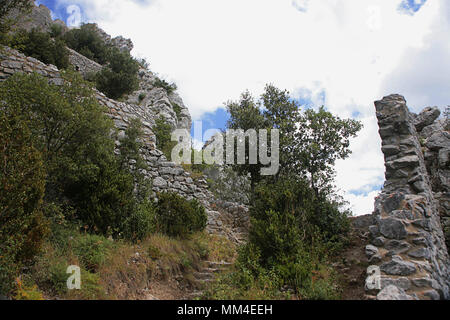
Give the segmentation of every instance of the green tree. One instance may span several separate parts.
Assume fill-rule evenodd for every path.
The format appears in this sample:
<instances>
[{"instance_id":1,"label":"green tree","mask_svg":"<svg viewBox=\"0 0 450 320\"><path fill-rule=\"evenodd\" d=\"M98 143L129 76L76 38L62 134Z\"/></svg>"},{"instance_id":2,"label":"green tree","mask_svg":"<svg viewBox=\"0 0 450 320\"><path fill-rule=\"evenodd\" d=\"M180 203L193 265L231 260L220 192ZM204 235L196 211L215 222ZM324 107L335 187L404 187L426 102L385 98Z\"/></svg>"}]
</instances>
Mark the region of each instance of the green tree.
<instances>
[{"instance_id":1,"label":"green tree","mask_svg":"<svg viewBox=\"0 0 450 320\"><path fill-rule=\"evenodd\" d=\"M16 112L13 107L7 105L0 108L0 160L0 208L0 293L8 294L12 287L13 281L22 266L32 258L39 250L47 231L47 224L42 212L42 200L44 195L45 177L45 171L41 153L33 146L34 138L26 123Z\"/></svg>"},{"instance_id":2,"label":"green tree","mask_svg":"<svg viewBox=\"0 0 450 320\"><path fill-rule=\"evenodd\" d=\"M153 131L156 137L156 144L157 148L163 152L167 159L171 160L171 154L172 150L176 143L171 141L171 135L173 130L172 127L166 120L163 116L161 116L155 120L155 126L153 127Z\"/></svg>"},{"instance_id":3,"label":"green tree","mask_svg":"<svg viewBox=\"0 0 450 320\"><path fill-rule=\"evenodd\" d=\"M67 202L75 208L78 218L88 226L90 230L119 236L124 219L131 215L136 202L134 194L134 180L129 171L123 169L120 162L114 153L113 124L97 101L89 84L81 79L79 74L72 72L63 73L65 81L62 86L50 85L46 79L36 74L30 75L16 74L0 85L0 95L2 104L9 106L18 112L22 118L29 122L29 127L35 137L39 137L36 146L43 154L48 175L46 187L46 200L53 202Z\"/></svg>"},{"instance_id":4,"label":"green tree","mask_svg":"<svg viewBox=\"0 0 450 320\"><path fill-rule=\"evenodd\" d=\"M36 29L34 29L29 32L22 30L18 31L13 37L9 45L14 48L20 51L26 55L37 59L47 64L51 64L55 65L60 69L66 69L69 65L69 55L65 43L60 39L52 39L49 33L40 32Z\"/></svg>"},{"instance_id":5,"label":"green tree","mask_svg":"<svg viewBox=\"0 0 450 320\"><path fill-rule=\"evenodd\" d=\"M173 237L180 237L184 238L194 233L205 229L207 221L207 216L204 208L198 201L194 199L190 201L187 200L177 194L168 192L165 192L158 195L158 200L156 212L158 231Z\"/></svg>"},{"instance_id":6,"label":"green tree","mask_svg":"<svg viewBox=\"0 0 450 320\"><path fill-rule=\"evenodd\" d=\"M127 52L123 52L116 48L110 48L107 57L109 64L100 71L96 76L96 83L97 89L104 93L109 97L113 99L117 99L136 90L137 90L139 84L138 73L140 67L137 61Z\"/></svg>"},{"instance_id":7,"label":"green tree","mask_svg":"<svg viewBox=\"0 0 450 320\"><path fill-rule=\"evenodd\" d=\"M133 177L135 186L134 195L136 200L133 206L132 213L125 219L121 228L125 238L133 241L142 240L151 233L155 231L156 225L154 204L150 200L152 190L152 186L151 182L144 174L148 168L147 164L141 155L140 150L143 146L142 139L143 132L142 127L142 122L136 118L130 120L129 127L126 129L124 137L120 139L120 162L123 170L129 170Z\"/></svg>"},{"instance_id":8,"label":"green tree","mask_svg":"<svg viewBox=\"0 0 450 320\"><path fill-rule=\"evenodd\" d=\"M312 109L306 110L299 118L299 129L295 134L295 142L293 150L294 159L292 168L301 176L308 174L312 187L318 195L320 191L325 191L330 189L330 184L334 176L334 166L337 159L345 159L351 154L350 145L350 138L355 137L362 127L361 122L351 119L342 119L332 114L321 107L317 112Z\"/></svg>"},{"instance_id":9,"label":"green tree","mask_svg":"<svg viewBox=\"0 0 450 320\"><path fill-rule=\"evenodd\" d=\"M97 26L94 24L84 24L79 28L70 30L64 34L64 39L68 46L82 55L103 65L108 62L108 47L104 41L100 36L98 32Z\"/></svg>"},{"instance_id":10,"label":"green tree","mask_svg":"<svg viewBox=\"0 0 450 320\"><path fill-rule=\"evenodd\" d=\"M297 102L291 98L287 90L281 90L272 85L267 85L264 92L261 97L261 102L264 109L263 115L268 123L269 127L280 130L280 175L284 172L290 172L292 168L291 164L293 163L292 154L296 144L295 137L295 133L297 129L297 124L299 120L300 108Z\"/></svg>"},{"instance_id":11,"label":"green tree","mask_svg":"<svg viewBox=\"0 0 450 320\"><path fill-rule=\"evenodd\" d=\"M230 115L230 118L227 123L227 129L237 130L241 129L245 131L252 129L256 130L268 128L268 124L262 113L258 104L250 93L246 90L241 96L240 100L236 102L230 101L226 103L227 110ZM261 163L255 164L249 164L249 158L250 142L248 137L245 142L246 150L246 164L242 165L234 165L233 168L239 174L245 176L250 174L251 185L252 191L255 186L261 179L260 171L262 167ZM237 143L235 143L235 148L237 147ZM237 138L235 138L235 142L237 142ZM237 156L235 151L235 158Z\"/></svg>"}]
</instances>

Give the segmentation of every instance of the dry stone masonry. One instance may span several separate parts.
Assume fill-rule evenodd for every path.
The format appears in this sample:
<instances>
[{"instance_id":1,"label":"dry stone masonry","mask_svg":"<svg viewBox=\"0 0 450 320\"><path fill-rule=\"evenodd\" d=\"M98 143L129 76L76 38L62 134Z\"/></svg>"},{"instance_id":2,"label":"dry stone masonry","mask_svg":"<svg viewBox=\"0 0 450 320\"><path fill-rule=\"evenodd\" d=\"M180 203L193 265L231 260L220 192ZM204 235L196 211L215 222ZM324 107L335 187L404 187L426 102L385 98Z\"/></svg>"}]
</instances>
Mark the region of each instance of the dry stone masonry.
<instances>
[{"instance_id":1,"label":"dry stone masonry","mask_svg":"<svg viewBox=\"0 0 450 320\"><path fill-rule=\"evenodd\" d=\"M444 224L448 222L448 163L449 133L444 130L444 120L434 121L441 115L437 108L427 108L419 116L409 112L405 99L399 95L391 95L375 103L382 141L382 150L385 156L386 180L383 191L375 202L375 211L373 215L375 224L369 227L372 244L367 246L366 253L372 266L368 269L370 274L366 285L367 289L375 289L371 285L378 274L380 288L375 288L378 300L450 299L450 261L446 245L441 219Z\"/></svg>"}]
</instances>

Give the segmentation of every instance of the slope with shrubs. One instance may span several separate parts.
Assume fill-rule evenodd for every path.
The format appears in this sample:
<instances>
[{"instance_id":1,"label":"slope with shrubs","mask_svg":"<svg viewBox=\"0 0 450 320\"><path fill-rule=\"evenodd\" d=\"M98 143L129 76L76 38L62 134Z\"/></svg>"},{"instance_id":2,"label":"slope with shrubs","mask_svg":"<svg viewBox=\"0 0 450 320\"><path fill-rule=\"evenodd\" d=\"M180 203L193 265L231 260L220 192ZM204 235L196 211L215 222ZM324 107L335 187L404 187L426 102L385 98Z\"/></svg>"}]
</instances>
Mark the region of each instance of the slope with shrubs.
<instances>
[{"instance_id":1,"label":"slope with shrubs","mask_svg":"<svg viewBox=\"0 0 450 320\"><path fill-rule=\"evenodd\" d=\"M20 286L20 296L25 296L27 288L34 288L34 283L49 296L65 294L66 268L72 264L80 264L83 268L82 276L88 291L83 298L102 297L97 291L99 278L97 272L112 251L125 249L149 237L157 231L188 242L194 233L202 232L206 223L205 210L196 202L186 200L176 195L161 194L159 203L153 203L150 199L151 184L140 174L145 165L139 154L141 132L139 120L134 120L121 140L119 156L115 154L115 132L113 124L95 98L91 86L75 73L63 71L64 84L60 86L53 85L40 75L16 74L0 84L0 115L2 130L2 162L3 168L0 178L2 182L0 208L2 222L0 226L1 245L0 250L0 268L2 276L1 294L14 294L14 286ZM22 272L22 266L35 272ZM44 242L45 254L39 253ZM168 207L171 211L170 216L164 213ZM111 242L105 238L110 237L119 242ZM40 270L49 274L39 275Z\"/></svg>"}]
</instances>

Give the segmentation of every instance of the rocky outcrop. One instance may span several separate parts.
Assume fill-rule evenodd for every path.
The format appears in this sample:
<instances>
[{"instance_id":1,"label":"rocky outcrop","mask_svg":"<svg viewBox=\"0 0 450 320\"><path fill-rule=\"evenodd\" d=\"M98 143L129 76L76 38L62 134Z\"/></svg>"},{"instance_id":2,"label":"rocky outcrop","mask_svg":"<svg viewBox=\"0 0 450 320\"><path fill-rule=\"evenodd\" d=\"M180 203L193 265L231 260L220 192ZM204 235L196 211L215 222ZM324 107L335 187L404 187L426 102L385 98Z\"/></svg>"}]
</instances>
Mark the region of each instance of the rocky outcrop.
<instances>
[{"instance_id":1,"label":"rocky outcrop","mask_svg":"<svg viewBox=\"0 0 450 320\"><path fill-rule=\"evenodd\" d=\"M152 123L153 125L155 120L161 117L174 129L185 129L190 132L192 124L192 120L188 109L179 95L175 92L168 93L166 89L156 86L155 84L157 77L154 73L142 67L139 72L139 76L140 80L139 85L139 89L128 96L128 103L139 105L147 109L152 116Z\"/></svg>"},{"instance_id":2,"label":"rocky outcrop","mask_svg":"<svg viewBox=\"0 0 450 320\"><path fill-rule=\"evenodd\" d=\"M435 200L437 200L437 208L441 217L441 221L443 226L446 239L447 248L450 249L450 118L438 119L441 111L437 108L427 108L418 115L413 114L415 127L418 133L425 161L425 165L430 178L431 186Z\"/></svg>"},{"instance_id":3,"label":"rocky outcrop","mask_svg":"<svg viewBox=\"0 0 450 320\"><path fill-rule=\"evenodd\" d=\"M25 17L23 12L17 10L13 10L8 16L8 18L11 18L15 23L13 27L16 30L20 29L24 29L30 31L35 28L43 32L47 32L51 31L51 26L56 23L63 27L66 31L68 29L63 21L59 20L53 20L51 16L51 11L46 6L42 4L38 6L34 5L34 1L29 1L33 3L30 11Z\"/></svg>"},{"instance_id":4,"label":"rocky outcrop","mask_svg":"<svg viewBox=\"0 0 450 320\"><path fill-rule=\"evenodd\" d=\"M448 150L448 132L441 130L441 122L434 122L439 115L438 109L426 108L419 116L409 112L404 98L399 95L391 95L375 103L382 141L382 150L385 156L386 180L383 191L375 200L374 224L369 227L372 244L365 249L371 265L367 285L368 291L378 291L377 299L395 299L399 300L414 299L450 299L450 260L447 250L440 214L446 205L444 192L437 192L445 189L442 183L445 179L446 161L443 150Z\"/></svg>"},{"instance_id":5,"label":"rocky outcrop","mask_svg":"<svg viewBox=\"0 0 450 320\"><path fill-rule=\"evenodd\" d=\"M121 36L120 36L113 38L108 34L100 28L98 26L96 23L92 23L88 24L93 30L97 32L97 33L103 41L107 44L115 47L122 51L131 52L134 47L134 45L132 41Z\"/></svg>"}]
</instances>

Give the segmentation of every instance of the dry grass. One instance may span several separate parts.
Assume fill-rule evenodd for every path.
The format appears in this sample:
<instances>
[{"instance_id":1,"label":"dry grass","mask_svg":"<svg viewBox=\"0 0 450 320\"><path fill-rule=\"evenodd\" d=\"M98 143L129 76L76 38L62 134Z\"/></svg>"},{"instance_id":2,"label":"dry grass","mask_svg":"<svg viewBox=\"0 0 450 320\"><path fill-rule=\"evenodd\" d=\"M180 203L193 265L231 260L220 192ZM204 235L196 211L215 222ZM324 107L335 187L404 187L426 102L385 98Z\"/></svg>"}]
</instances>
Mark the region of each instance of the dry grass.
<instances>
[{"instance_id":1,"label":"dry grass","mask_svg":"<svg viewBox=\"0 0 450 320\"><path fill-rule=\"evenodd\" d=\"M67 250L56 249L55 244L47 243L43 252L39 257L31 274L29 284L31 289L35 283L46 299L92 300L111 299L128 300L145 299L150 293L158 298L165 299L182 299L187 296L190 291L198 289L198 285L193 274L205 267L205 261L233 261L236 255L236 248L232 243L221 237L208 235L205 231L194 235L188 239L176 239L160 234L154 234L142 242L135 244L120 241L112 243L104 238L105 246L98 248L108 248L106 252L100 252L106 256L95 270L88 271L72 246L83 241L88 235L79 234L75 237L64 237ZM82 269L82 290L67 291L65 285L68 276L65 272L69 265L79 265Z\"/></svg>"}]
</instances>

